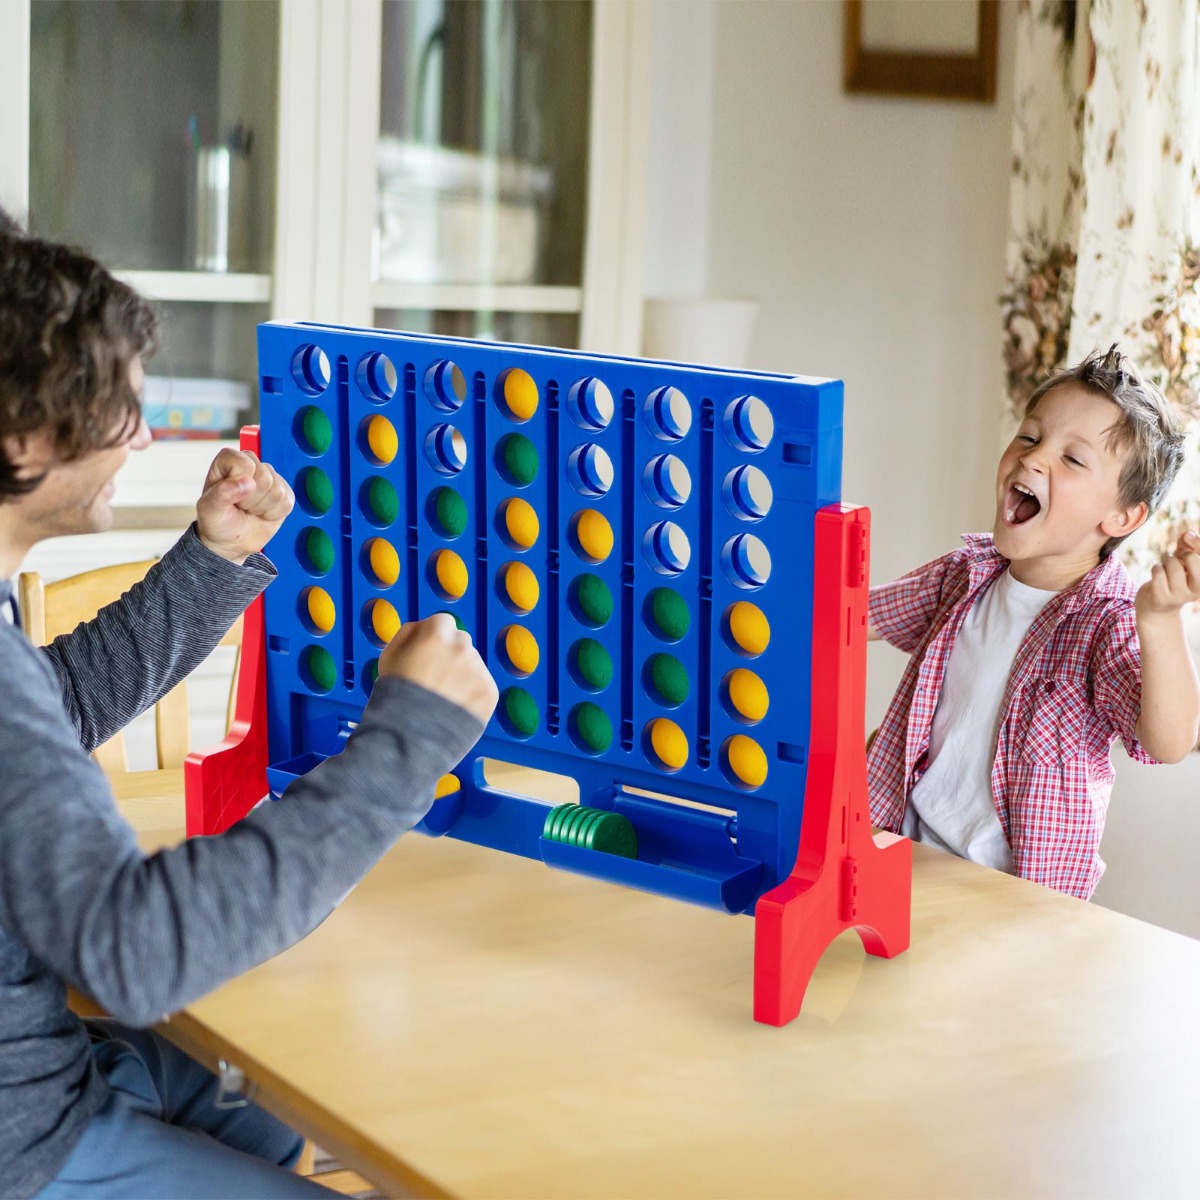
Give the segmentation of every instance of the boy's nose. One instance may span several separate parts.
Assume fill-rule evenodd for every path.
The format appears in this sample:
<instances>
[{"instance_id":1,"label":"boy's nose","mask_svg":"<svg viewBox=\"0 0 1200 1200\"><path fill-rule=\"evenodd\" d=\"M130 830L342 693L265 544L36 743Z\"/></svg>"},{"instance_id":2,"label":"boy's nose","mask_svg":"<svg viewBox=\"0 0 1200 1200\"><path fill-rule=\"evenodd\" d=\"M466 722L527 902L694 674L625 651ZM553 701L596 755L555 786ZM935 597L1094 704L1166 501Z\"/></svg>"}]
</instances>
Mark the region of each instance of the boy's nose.
<instances>
[{"instance_id":1,"label":"boy's nose","mask_svg":"<svg viewBox=\"0 0 1200 1200\"><path fill-rule=\"evenodd\" d=\"M152 436L144 415L139 418L138 426L127 442L129 449L134 450L144 450L151 444Z\"/></svg>"}]
</instances>

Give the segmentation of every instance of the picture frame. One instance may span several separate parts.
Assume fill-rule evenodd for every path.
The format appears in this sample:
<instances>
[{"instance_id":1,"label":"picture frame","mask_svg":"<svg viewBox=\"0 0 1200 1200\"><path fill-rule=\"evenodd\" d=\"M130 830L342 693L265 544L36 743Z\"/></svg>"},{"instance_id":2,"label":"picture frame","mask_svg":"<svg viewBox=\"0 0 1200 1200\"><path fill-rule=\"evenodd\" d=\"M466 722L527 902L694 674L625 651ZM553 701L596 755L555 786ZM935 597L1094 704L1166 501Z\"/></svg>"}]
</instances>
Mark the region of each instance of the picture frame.
<instances>
[{"instance_id":1,"label":"picture frame","mask_svg":"<svg viewBox=\"0 0 1200 1200\"><path fill-rule=\"evenodd\" d=\"M993 103L995 95L997 69L999 0L844 0L844 90L850 92Z\"/></svg>"}]
</instances>

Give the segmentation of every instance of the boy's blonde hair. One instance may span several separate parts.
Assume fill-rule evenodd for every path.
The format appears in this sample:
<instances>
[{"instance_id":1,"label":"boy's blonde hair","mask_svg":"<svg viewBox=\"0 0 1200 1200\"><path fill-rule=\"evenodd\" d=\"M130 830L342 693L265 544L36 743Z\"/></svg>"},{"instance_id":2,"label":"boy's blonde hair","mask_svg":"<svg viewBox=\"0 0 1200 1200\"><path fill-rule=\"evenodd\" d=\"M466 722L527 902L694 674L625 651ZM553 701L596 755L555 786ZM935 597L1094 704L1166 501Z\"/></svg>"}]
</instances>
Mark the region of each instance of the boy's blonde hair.
<instances>
[{"instance_id":1,"label":"boy's blonde hair","mask_svg":"<svg viewBox=\"0 0 1200 1200\"><path fill-rule=\"evenodd\" d=\"M1119 480L1119 504L1126 509L1145 502L1151 515L1161 506L1183 463L1185 434L1175 412L1156 385L1143 379L1136 368L1115 343L1106 352L1094 351L1078 364L1053 375L1037 387L1026 404L1024 416L1030 415L1044 396L1057 387L1075 383L1114 402L1123 414L1110 433L1110 447L1127 452ZM1106 558L1125 537L1110 538L1101 549L1101 558Z\"/></svg>"}]
</instances>

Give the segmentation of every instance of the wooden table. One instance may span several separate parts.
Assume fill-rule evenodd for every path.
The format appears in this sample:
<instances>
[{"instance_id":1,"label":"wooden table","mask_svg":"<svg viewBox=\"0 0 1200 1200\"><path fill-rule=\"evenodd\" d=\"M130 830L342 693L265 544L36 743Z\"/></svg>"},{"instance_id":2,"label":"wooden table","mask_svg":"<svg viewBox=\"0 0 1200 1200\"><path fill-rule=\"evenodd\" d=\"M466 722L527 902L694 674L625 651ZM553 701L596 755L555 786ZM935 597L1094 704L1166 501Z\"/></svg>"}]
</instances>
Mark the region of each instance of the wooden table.
<instances>
[{"instance_id":1,"label":"wooden table","mask_svg":"<svg viewBox=\"0 0 1200 1200\"><path fill-rule=\"evenodd\" d=\"M231 1060L258 1084L258 1098L390 1194L452 1194L474 1197L1146 1197L1200 1195L1196 1129L1200 1108L1200 943L916 846L912 950L892 961L867 959L853 934L837 941L818 967L799 1020L778 1030L751 1021L752 922L617 888L453 841L413 835L400 843L327 922L302 944L197 1002L162 1027L167 1036L206 1061ZM183 822L178 772L121 780L116 790L148 849L174 839Z\"/></svg>"}]
</instances>

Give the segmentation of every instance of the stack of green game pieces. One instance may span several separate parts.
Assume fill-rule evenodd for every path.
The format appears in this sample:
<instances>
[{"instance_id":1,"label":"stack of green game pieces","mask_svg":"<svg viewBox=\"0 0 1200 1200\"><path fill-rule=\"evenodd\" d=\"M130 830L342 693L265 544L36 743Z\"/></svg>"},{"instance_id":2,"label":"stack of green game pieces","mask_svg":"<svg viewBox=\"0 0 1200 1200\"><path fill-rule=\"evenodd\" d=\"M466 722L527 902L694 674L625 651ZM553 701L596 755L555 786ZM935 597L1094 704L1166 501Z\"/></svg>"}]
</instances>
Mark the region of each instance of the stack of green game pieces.
<instances>
[{"instance_id":1,"label":"stack of green game pieces","mask_svg":"<svg viewBox=\"0 0 1200 1200\"><path fill-rule=\"evenodd\" d=\"M628 858L637 858L637 837L633 826L627 818L611 811L572 804L564 804L551 809L543 828L543 837L582 849L588 849Z\"/></svg>"}]
</instances>

